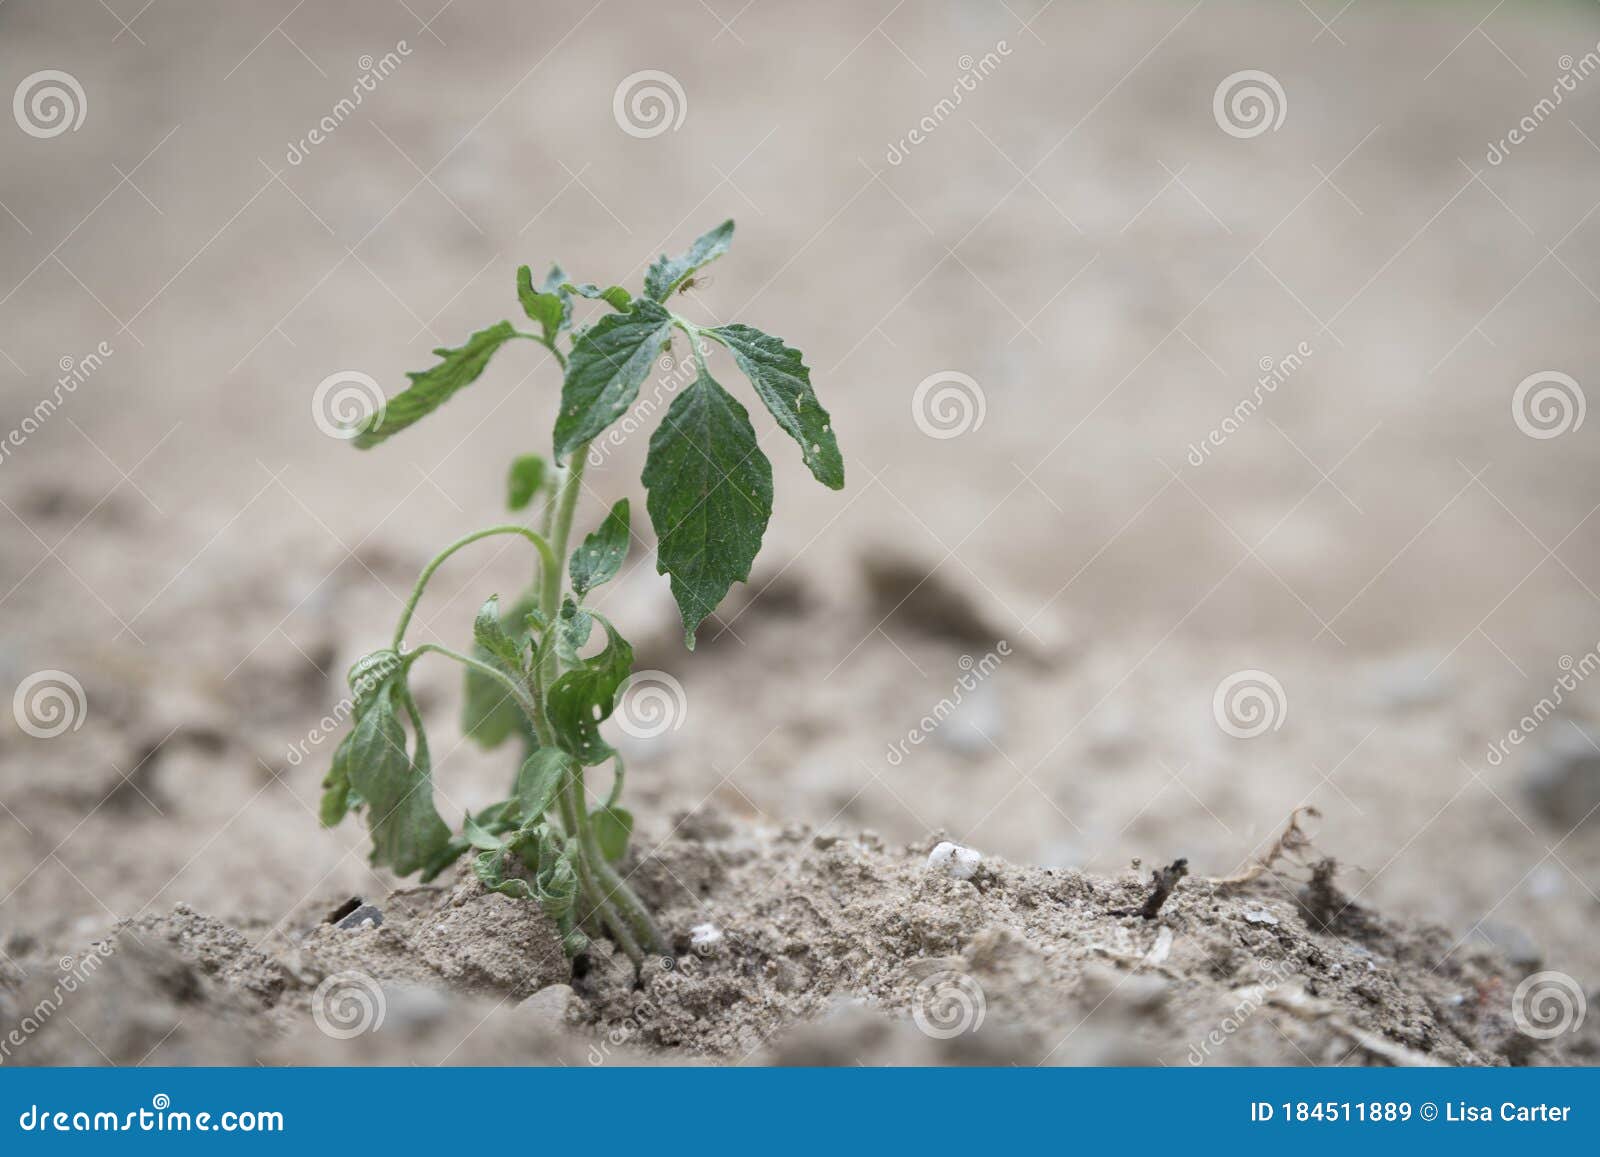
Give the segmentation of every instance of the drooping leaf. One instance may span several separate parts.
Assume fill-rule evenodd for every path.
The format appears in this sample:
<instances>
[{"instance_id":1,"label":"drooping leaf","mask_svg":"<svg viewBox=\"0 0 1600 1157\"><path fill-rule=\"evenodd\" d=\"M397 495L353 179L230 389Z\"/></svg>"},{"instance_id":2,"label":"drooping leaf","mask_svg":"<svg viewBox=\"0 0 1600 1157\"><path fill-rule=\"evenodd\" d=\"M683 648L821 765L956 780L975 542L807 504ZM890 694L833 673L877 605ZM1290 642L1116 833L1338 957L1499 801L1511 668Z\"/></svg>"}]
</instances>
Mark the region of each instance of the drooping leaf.
<instances>
[{"instance_id":1,"label":"drooping leaf","mask_svg":"<svg viewBox=\"0 0 1600 1157\"><path fill-rule=\"evenodd\" d=\"M427 371L408 373L411 387L387 401L383 409L372 416L352 441L355 446L363 449L372 447L405 429L441 406L457 392L478 378L496 351L516 334L511 322L503 321L495 325L477 332L461 347L435 349L435 355L443 360Z\"/></svg>"},{"instance_id":2,"label":"drooping leaf","mask_svg":"<svg viewBox=\"0 0 1600 1157\"><path fill-rule=\"evenodd\" d=\"M617 574L627 554L629 543L630 512L628 499L624 498L617 502L599 528L587 536L571 556L569 570L573 591L581 598L594 588L608 581Z\"/></svg>"},{"instance_id":3,"label":"drooping leaf","mask_svg":"<svg viewBox=\"0 0 1600 1157\"><path fill-rule=\"evenodd\" d=\"M483 852L473 861L474 872L487 888L514 898L535 900L554 918L562 934L564 947L569 955L575 955L587 946L587 939L577 927L575 907L579 889L579 881L575 863L578 852L576 839L568 839L563 843L549 825L542 823L523 826L503 848Z\"/></svg>"},{"instance_id":4,"label":"drooping leaf","mask_svg":"<svg viewBox=\"0 0 1600 1157\"><path fill-rule=\"evenodd\" d=\"M403 684L396 680L385 685L341 745L349 785L364 801L373 845L370 860L374 866L389 866L402 877L424 867L450 842L450 831L435 809L432 796L431 762L418 711ZM403 706L415 731L412 753L407 752L405 731L397 714Z\"/></svg>"},{"instance_id":5,"label":"drooping leaf","mask_svg":"<svg viewBox=\"0 0 1600 1157\"><path fill-rule=\"evenodd\" d=\"M547 747L534 752L524 762L517 775L514 794L526 824L539 820L554 803L564 777L572 766L571 757L560 749Z\"/></svg>"},{"instance_id":6,"label":"drooping leaf","mask_svg":"<svg viewBox=\"0 0 1600 1157\"><path fill-rule=\"evenodd\" d=\"M625 809L614 805L596 809L590 813L590 819L597 842L606 860L614 862L619 860L625 855L633 827L633 816Z\"/></svg>"},{"instance_id":7,"label":"drooping leaf","mask_svg":"<svg viewBox=\"0 0 1600 1157\"><path fill-rule=\"evenodd\" d=\"M491 595L481 607L474 621L474 640L478 647L497 661L501 668L514 675L521 672L521 647L508 633L503 623L499 608L498 595Z\"/></svg>"},{"instance_id":8,"label":"drooping leaf","mask_svg":"<svg viewBox=\"0 0 1600 1157\"><path fill-rule=\"evenodd\" d=\"M607 644L599 654L579 661L578 666L562 674L546 691L546 713L559 745L585 766L596 765L611 757L612 750L599 736L599 726L613 711L617 689L632 668L633 650L604 616L594 614L607 632Z\"/></svg>"},{"instance_id":9,"label":"drooping leaf","mask_svg":"<svg viewBox=\"0 0 1600 1157\"><path fill-rule=\"evenodd\" d=\"M631 307L633 300L632 296L626 289L615 285L603 288L590 283L580 284L566 282L560 287L565 291L571 292L590 300L602 300L619 312L625 312Z\"/></svg>"},{"instance_id":10,"label":"drooping leaf","mask_svg":"<svg viewBox=\"0 0 1600 1157\"><path fill-rule=\"evenodd\" d=\"M494 749L513 734L521 734L529 748L538 744L531 724L506 685L471 667L465 670L462 730L484 749ZM526 618L533 607L531 599L523 597L501 616L499 625L500 635L508 639L519 655L530 645ZM475 621L473 657L502 669L512 678L520 678L520 664L509 664L477 638L480 631L493 632L489 624ZM477 616L482 621L488 604Z\"/></svg>"},{"instance_id":11,"label":"drooping leaf","mask_svg":"<svg viewBox=\"0 0 1600 1157\"><path fill-rule=\"evenodd\" d=\"M683 282L697 271L725 253L731 243L735 223L730 219L697 239L686 254L673 259L663 255L647 270L644 284L646 296L655 301L664 302Z\"/></svg>"},{"instance_id":12,"label":"drooping leaf","mask_svg":"<svg viewBox=\"0 0 1600 1157\"><path fill-rule=\"evenodd\" d=\"M347 671L347 682L351 692L351 713L357 723L379 698L380 693L387 695L390 683L404 670L405 663L393 649L382 649L362 657ZM335 751L329 771L323 782L324 793L320 808L320 820L326 826L336 826L352 807L359 807L362 801L349 782L349 763L352 750L348 734Z\"/></svg>"},{"instance_id":13,"label":"drooping leaf","mask_svg":"<svg viewBox=\"0 0 1600 1157\"><path fill-rule=\"evenodd\" d=\"M557 334L569 323L571 306L570 298L557 290L549 289L549 278L544 290L536 289L532 282L530 266L524 265L517 269L517 289L519 300L526 315L540 326L543 341L546 346L553 347Z\"/></svg>"},{"instance_id":14,"label":"drooping leaf","mask_svg":"<svg viewBox=\"0 0 1600 1157\"><path fill-rule=\"evenodd\" d=\"M507 503L510 510L519 511L526 508L543 487L546 474L546 461L539 455L529 454L520 456L513 461L509 470Z\"/></svg>"},{"instance_id":15,"label":"drooping leaf","mask_svg":"<svg viewBox=\"0 0 1600 1157\"><path fill-rule=\"evenodd\" d=\"M831 419L816 397L802 354L775 337L749 326L735 324L702 331L727 345L741 371L746 375L779 425L800 445L805 463L819 482L836 491L844 486L843 462L831 426Z\"/></svg>"},{"instance_id":16,"label":"drooping leaf","mask_svg":"<svg viewBox=\"0 0 1600 1157\"><path fill-rule=\"evenodd\" d=\"M734 582L747 580L773 507L771 464L760 450L746 409L705 373L675 399L652 438L642 479L648 491L647 509L658 538L658 571L668 574L684 626L686 647L693 648L696 628L715 609Z\"/></svg>"},{"instance_id":17,"label":"drooping leaf","mask_svg":"<svg viewBox=\"0 0 1600 1157\"><path fill-rule=\"evenodd\" d=\"M569 358L554 435L556 456L563 459L615 421L634 401L659 352L670 343L671 314L653 301L638 301L628 312L607 315L577 338Z\"/></svg>"}]
</instances>

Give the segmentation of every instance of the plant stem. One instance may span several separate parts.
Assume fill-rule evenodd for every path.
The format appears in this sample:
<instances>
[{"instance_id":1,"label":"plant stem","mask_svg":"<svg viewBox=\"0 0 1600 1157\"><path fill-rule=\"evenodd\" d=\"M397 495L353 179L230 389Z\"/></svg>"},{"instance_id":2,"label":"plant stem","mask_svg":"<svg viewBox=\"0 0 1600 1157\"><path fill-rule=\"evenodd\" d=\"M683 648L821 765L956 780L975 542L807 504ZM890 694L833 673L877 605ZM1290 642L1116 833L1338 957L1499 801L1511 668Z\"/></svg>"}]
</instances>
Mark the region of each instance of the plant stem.
<instances>
[{"instance_id":1,"label":"plant stem","mask_svg":"<svg viewBox=\"0 0 1600 1157\"><path fill-rule=\"evenodd\" d=\"M579 841L579 874L591 891L596 908L611 933L636 964L642 959L642 951L665 954L668 946L641 901L605 859L589 821L583 766L578 764L563 786L562 802L564 822ZM566 557L589 447L586 443L576 447L551 496L548 548L558 561ZM546 562L541 573L541 609L550 625L555 623L561 603L563 573L559 562L553 566ZM559 659L552 646L541 658L537 681L546 691L559 674ZM536 718L541 743L554 743L546 722Z\"/></svg>"},{"instance_id":2,"label":"plant stem","mask_svg":"<svg viewBox=\"0 0 1600 1157\"><path fill-rule=\"evenodd\" d=\"M535 711L536 701L528 695L526 688L500 670L473 657L438 644L427 643L419 646L409 653L408 658L414 658L430 652L440 654L480 673L505 687L512 696L519 708L532 717Z\"/></svg>"},{"instance_id":3,"label":"plant stem","mask_svg":"<svg viewBox=\"0 0 1600 1157\"><path fill-rule=\"evenodd\" d=\"M527 538L539 551L543 568L546 573L553 572L559 576L559 568L554 560L559 557L544 537L527 527L515 524L505 524L477 531L460 538L440 552L424 567L407 601L395 631L392 646L394 650L400 651L407 628L426 585L437 570L451 555L476 541L496 535L515 534Z\"/></svg>"}]
</instances>

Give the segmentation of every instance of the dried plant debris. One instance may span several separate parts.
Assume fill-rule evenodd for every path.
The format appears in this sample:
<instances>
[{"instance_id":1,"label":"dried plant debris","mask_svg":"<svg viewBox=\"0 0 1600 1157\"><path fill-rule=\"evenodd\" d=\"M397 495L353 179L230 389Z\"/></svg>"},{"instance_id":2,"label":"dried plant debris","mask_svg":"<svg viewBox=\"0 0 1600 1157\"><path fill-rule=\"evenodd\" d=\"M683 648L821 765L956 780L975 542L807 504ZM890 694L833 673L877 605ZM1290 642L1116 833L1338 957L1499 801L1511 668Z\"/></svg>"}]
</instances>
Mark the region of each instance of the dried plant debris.
<instances>
[{"instance_id":1,"label":"dried plant debris","mask_svg":"<svg viewBox=\"0 0 1600 1157\"><path fill-rule=\"evenodd\" d=\"M1263 855L1240 872L1224 877L1206 877L1204 882L1220 887L1235 887L1249 883L1272 870L1280 859L1288 859L1303 866L1302 854L1313 848L1312 836L1300 825L1302 817L1321 819L1321 813L1314 806L1297 806L1291 813L1284 829Z\"/></svg>"}]
</instances>

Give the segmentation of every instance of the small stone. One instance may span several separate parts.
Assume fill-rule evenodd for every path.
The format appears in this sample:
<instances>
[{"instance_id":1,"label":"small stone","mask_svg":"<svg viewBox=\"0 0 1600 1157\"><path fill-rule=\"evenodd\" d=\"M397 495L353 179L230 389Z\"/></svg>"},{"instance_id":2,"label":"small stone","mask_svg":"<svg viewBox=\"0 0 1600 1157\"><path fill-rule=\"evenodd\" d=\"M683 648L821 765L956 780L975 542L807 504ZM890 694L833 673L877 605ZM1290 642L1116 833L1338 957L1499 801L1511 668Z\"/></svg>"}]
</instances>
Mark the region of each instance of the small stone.
<instances>
[{"instance_id":1,"label":"small stone","mask_svg":"<svg viewBox=\"0 0 1600 1157\"><path fill-rule=\"evenodd\" d=\"M690 930L690 937L691 947L698 949L708 948L721 942L724 937L723 931L713 923L707 922L693 926Z\"/></svg>"},{"instance_id":2,"label":"small stone","mask_svg":"<svg viewBox=\"0 0 1600 1157\"><path fill-rule=\"evenodd\" d=\"M1263 908L1257 907L1244 910L1242 916L1245 921L1253 924L1275 926L1280 923L1277 916Z\"/></svg>"},{"instance_id":3,"label":"small stone","mask_svg":"<svg viewBox=\"0 0 1600 1157\"><path fill-rule=\"evenodd\" d=\"M831 848L839 842L839 836L833 834L821 833L819 832L813 837L812 842L813 847L819 850L826 850Z\"/></svg>"},{"instance_id":4,"label":"small stone","mask_svg":"<svg viewBox=\"0 0 1600 1157\"><path fill-rule=\"evenodd\" d=\"M540 989L514 1007L513 1014L518 1023L551 1031L558 1030L564 1025L574 998L574 990L568 984L553 984Z\"/></svg>"},{"instance_id":5,"label":"small stone","mask_svg":"<svg viewBox=\"0 0 1600 1157\"><path fill-rule=\"evenodd\" d=\"M961 846L949 841L940 842L930 853L927 862L927 869L942 871L956 879L969 880L974 876L982 860L981 854L972 849Z\"/></svg>"},{"instance_id":6,"label":"small stone","mask_svg":"<svg viewBox=\"0 0 1600 1157\"><path fill-rule=\"evenodd\" d=\"M338 921L336 926L342 929L353 930L369 927L381 926L384 922L381 910L372 904L362 904Z\"/></svg>"}]
</instances>

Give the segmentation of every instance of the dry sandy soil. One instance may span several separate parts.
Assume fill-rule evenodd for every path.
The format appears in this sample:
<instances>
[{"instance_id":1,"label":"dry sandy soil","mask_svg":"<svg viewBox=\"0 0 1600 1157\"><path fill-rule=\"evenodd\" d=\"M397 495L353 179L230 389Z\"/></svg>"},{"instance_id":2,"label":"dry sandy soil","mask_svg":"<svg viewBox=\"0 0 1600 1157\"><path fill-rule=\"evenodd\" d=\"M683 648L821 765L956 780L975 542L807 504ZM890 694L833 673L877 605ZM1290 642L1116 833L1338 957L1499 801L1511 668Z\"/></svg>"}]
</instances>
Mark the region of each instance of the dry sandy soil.
<instances>
[{"instance_id":1,"label":"dry sandy soil","mask_svg":"<svg viewBox=\"0 0 1600 1157\"><path fill-rule=\"evenodd\" d=\"M1600 701L1582 679L1550 718L1522 723L1564 675L1588 674L1600 634L1596 421L1532 438L1514 417L1517 384L1550 371L1587 383L1600 335L1600 80L1586 78L1498 165L1485 156L1600 39L1600 19L1581 6L1257 4L701 4L349 3L86 5L0 4L0 76L7 92L42 68L72 73L88 104L79 129L43 139L0 125L0 437L104 341L103 363L0 460L0 674L6 694L47 670L82 684L72 729L46 740L0 711L0 1014L17 1017L100 941L106 963L7 1063L264 1061L688 1059L1179 1063L1242 1003L1252 1008L1210 1062L1594 1063L1594 1022L1544 1043L1514 1031L1511 996L1525 974L1555 969L1592 995L1600 972ZM509 313L514 265L558 259L582 279L636 281L648 259L730 215L740 239L686 309L765 326L804 350L847 457L847 490L824 492L769 429L778 503L760 567L691 656L676 644L670 600L643 540L601 605L684 693L671 730L627 743L639 879L692 965L637 986L602 950L571 978L541 917L461 882L421 891L367 868L360 825L320 830L314 812L346 666L387 639L401 595L436 546L499 516L504 462L546 443L557 372L521 349L425 425L366 455L318 431L311 396L328 374L356 368L393 390L439 346ZM503 795L507 761L461 741L452 672L422 671L441 811L452 819ZM413 638L459 645L482 598L526 583L526 559L492 544L443 575ZM1223 893L1201 881L1248 865L1307 803L1343 901L1303 903L1307 866ZM322 978L355 967L384 982L384 1028L345 1040L317 1030L310 1009ZM1249 139L1222 132L1212 105L1220 81L1245 68L1270 72L1285 93L1282 124ZM612 94L638 70L669 71L685 92L682 126L646 140L621 131ZM1213 695L1237 671L1267 671L1280 689L1264 733L1244 739L1218 725ZM953 370L984 400L958 437L926 437L913 414L918 383ZM321 145L285 155L400 40L409 55ZM639 489L640 436L589 473L585 518ZM1189 454L1302 341L1303 364L1197 466ZM944 1012L966 977L984 997L982 1027L944 1040L917 1029L913 1010ZM891 752L1003 640L1011 654L903 759ZM986 52L1000 61L898 164L887 155ZM1152 867L1185 856L1193 872L1155 922L1128 915ZM937 831L986 854L971 882L923 869ZM323 919L352 894L379 905L383 927L349 932ZM700 952L689 941L701 923L724 934ZM1513 727L1528 740L1489 757Z\"/></svg>"}]
</instances>

